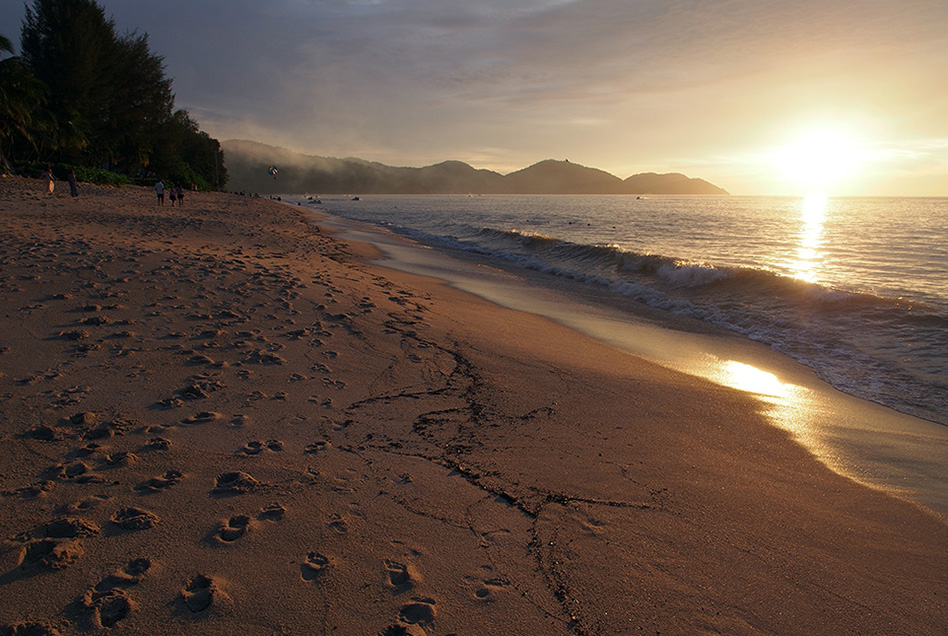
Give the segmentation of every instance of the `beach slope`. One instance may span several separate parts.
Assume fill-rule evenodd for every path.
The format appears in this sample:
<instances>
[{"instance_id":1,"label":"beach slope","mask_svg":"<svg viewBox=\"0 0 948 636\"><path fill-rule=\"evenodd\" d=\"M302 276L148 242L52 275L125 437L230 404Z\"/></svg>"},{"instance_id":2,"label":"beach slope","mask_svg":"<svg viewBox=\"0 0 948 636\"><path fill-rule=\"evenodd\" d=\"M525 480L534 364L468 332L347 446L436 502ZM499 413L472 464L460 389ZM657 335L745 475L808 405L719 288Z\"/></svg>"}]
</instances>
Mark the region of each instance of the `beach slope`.
<instances>
[{"instance_id":1,"label":"beach slope","mask_svg":"<svg viewBox=\"0 0 948 636\"><path fill-rule=\"evenodd\" d=\"M659 367L543 320L497 307L436 282L360 262L370 248L334 239L301 210L269 201L215 193L189 193L184 208L158 207L149 189L83 187L82 197L47 196L39 182L6 177L0 187L0 633L257 634L843 634L948 632L948 524L933 514L835 474L768 422L754 398Z\"/></svg>"}]
</instances>

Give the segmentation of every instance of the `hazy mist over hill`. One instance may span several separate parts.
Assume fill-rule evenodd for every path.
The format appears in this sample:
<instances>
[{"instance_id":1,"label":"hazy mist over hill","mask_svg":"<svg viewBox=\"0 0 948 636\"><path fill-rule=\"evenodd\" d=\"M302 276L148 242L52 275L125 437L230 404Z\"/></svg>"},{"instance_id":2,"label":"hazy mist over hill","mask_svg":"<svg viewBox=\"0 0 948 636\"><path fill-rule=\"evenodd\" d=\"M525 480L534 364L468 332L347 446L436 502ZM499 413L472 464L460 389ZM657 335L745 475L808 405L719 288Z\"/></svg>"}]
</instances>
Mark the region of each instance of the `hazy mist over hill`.
<instances>
[{"instance_id":1,"label":"hazy mist over hill","mask_svg":"<svg viewBox=\"0 0 948 636\"><path fill-rule=\"evenodd\" d=\"M624 180L606 172L566 161L546 160L506 175L473 167L460 161L448 161L420 168L393 167L356 158L335 158L306 155L252 141L230 140L222 143L231 189L266 194L280 193L371 194L711 194L728 194L726 191L704 180L675 173L666 174L644 173L631 176ZM270 165L278 168L275 175L270 175Z\"/></svg>"}]
</instances>

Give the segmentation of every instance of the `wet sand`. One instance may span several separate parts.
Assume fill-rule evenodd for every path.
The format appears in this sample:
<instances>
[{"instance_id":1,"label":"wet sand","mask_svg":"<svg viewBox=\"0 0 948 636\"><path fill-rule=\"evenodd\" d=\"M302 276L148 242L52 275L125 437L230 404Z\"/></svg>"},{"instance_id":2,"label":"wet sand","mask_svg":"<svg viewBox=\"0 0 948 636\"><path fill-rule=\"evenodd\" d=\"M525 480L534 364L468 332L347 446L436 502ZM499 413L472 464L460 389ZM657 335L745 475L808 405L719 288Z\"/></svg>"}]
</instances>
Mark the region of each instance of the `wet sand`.
<instances>
[{"instance_id":1,"label":"wet sand","mask_svg":"<svg viewBox=\"0 0 948 636\"><path fill-rule=\"evenodd\" d=\"M456 249L425 249L393 232L334 216L318 215L321 226L335 229L345 239L371 243L381 254L370 262L401 271L436 278L451 286L512 310L536 315L667 368L748 393L759 401L770 422L784 429L828 467L859 482L919 504L948 518L948 427L902 413L841 392L820 379L814 371L759 342L702 321L671 314L559 276L552 276Z\"/></svg>"},{"instance_id":2,"label":"wet sand","mask_svg":"<svg viewBox=\"0 0 948 636\"><path fill-rule=\"evenodd\" d=\"M157 207L149 190L84 187L80 198L47 197L39 181L0 179L0 446L0 633L263 634L362 634L945 633L948 629L948 527L938 516L834 473L767 418L758 399L654 364L533 315L502 308L431 279L367 264L370 247L333 238L289 206L223 194L192 193L183 208Z\"/></svg>"}]
</instances>

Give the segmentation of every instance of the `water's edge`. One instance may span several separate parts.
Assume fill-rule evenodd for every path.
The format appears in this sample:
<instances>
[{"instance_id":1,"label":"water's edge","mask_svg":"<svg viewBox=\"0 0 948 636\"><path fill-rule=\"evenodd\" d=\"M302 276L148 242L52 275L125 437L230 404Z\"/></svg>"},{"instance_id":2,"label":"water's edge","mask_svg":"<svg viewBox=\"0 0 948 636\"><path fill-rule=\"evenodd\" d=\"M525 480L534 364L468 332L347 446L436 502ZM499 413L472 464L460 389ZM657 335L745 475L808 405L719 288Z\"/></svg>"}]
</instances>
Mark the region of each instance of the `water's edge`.
<instances>
[{"instance_id":1,"label":"water's edge","mask_svg":"<svg viewBox=\"0 0 948 636\"><path fill-rule=\"evenodd\" d=\"M948 428L838 391L818 378L812 370L766 346L720 328L643 306L594 293L580 284L514 268L482 256L446 249L428 249L389 230L317 211L319 224L333 228L344 239L370 243L384 255L373 263L404 272L431 277L504 307L539 315L605 343L667 367L758 396L764 412L831 469L860 482L922 505L948 519L948 467L942 459L948 456Z\"/></svg>"}]
</instances>

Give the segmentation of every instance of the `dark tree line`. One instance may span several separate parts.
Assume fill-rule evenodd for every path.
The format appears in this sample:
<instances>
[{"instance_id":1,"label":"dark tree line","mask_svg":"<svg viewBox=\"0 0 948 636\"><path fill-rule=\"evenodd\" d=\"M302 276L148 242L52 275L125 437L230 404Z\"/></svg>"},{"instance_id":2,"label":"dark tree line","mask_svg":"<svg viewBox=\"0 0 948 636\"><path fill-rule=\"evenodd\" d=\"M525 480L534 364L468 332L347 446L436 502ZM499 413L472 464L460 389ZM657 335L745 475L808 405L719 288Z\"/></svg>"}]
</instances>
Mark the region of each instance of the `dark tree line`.
<instances>
[{"instance_id":1,"label":"dark tree line","mask_svg":"<svg viewBox=\"0 0 948 636\"><path fill-rule=\"evenodd\" d=\"M0 54L10 55L0 61L0 149L5 166L52 162L75 166L108 170L138 181L160 178L206 188L223 185L227 178L219 142L205 134L185 110L175 110L171 79L166 77L163 58L149 51L147 34L117 34L114 21L108 18L95 0L35 0L27 9L21 33L21 56L13 56L12 42L0 35Z\"/></svg>"}]
</instances>

